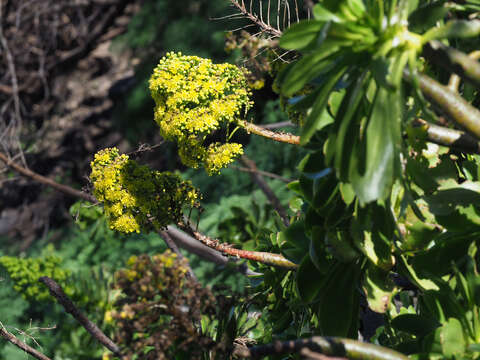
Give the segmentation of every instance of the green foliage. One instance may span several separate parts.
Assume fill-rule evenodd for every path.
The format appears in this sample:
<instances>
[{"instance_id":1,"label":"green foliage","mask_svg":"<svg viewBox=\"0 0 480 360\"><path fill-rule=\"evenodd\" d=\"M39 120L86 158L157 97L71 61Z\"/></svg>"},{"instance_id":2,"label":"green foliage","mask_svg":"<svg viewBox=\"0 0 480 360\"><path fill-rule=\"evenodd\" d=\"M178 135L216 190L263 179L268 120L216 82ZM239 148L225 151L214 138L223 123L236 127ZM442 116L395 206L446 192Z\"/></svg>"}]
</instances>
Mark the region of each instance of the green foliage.
<instances>
[{"instance_id":1,"label":"green foliage","mask_svg":"<svg viewBox=\"0 0 480 360\"><path fill-rule=\"evenodd\" d=\"M20 293L25 300L30 300L44 301L51 298L47 288L39 283L38 279L43 276L47 276L53 279L63 286L67 295L72 296L74 293L74 288L67 282L70 272L64 269L60 265L63 259L51 253L52 249L47 249L43 256L38 258L23 258L7 256L0 257L0 264L8 274L11 280L14 282L13 289Z\"/></svg>"}]
</instances>

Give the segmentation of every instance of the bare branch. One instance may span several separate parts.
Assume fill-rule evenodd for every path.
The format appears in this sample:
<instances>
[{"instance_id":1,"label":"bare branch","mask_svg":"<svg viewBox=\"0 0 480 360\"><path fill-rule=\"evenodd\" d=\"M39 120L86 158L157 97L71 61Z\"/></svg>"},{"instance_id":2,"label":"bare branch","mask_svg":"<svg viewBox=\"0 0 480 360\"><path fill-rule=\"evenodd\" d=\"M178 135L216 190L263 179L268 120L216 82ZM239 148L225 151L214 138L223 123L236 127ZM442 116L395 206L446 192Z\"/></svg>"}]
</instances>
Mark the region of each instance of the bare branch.
<instances>
[{"instance_id":1,"label":"bare branch","mask_svg":"<svg viewBox=\"0 0 480 360\"><path fill-rule=\"evenodd\" d=\"M249 174L250 174L251 179L255 182L265 195L270 203L280 216L285 226L289 227L290 223L289 218L287 213L284 207L282 206L280 201L270 187L265 181L262 176L256 171L257 169L255 162L244 155L245 156L240 157L240 161L248 168L252 170Z\"/></svg>"},{"instance_id":2,"label":"bare branch","mask_svg":"<svg viewBox=\"0 0 480 360\"><path fill-rule=\"evenodd\" d=\"M189 226L184 224L179 224L182 228L184 230L190 233L195 238L203 244L224 254L265 264L293 270L297 270L298 265L288 260L282 255L273 253L244 250L233 248L231 244L224 243L220 243L217 239L213 239L195 230Z\"/></svg>"},{"instance_id":3,"label":"bare branch","mask_svg":"<svg viewBox=\"0 0 480 360\"><path fill-rule=\"evenodd\" d=\"M247 18L258 26L259 26L263 33L265 32L274 37L279 37L283 34L280 30L275 28L268 24L263 21L262 8L260 4L260 18L252 12L252 1L250 1L250 7L248 11L246 8L244 2L240 3L236 0L230 0L233 6L238 9L243 16Z\"/></svg>"},{"instance_id":4,"label":"bare branch","mask_svg":"<svg viewBox=\"0 0 480 360\"><path fill-rule=\"evenodd\" d=\"M51 295L56 298L59 303L63 306L66 312L71 314L90 334L109 350L113 352L117 357L122 357L120 349L111 339L102 332L98 326L88 319L73 303L64 292L61 286L52 279L46 276L39 277L39 281L46 285L49 289Z\"/></svg>"},{"instance_id":5,"label":"bare branch","mask_svg":"<svg viewBox=\"0 0 480 360\"><path fill-rule=\"evenodd\" d=\"M257 168L255 169L231 165L229 167L240 171L257 173L263 176L268 177L279 180L285 183L289 183L293 181L292 179L285 178L279 175L261 170Z\"/></svg>"},{"instance_id":6,"label":"bare branch","mask_svg":"<svg viewBox=\"0 0 480 360\"><path fill-rule=\"evenodd\" d=\"M40 360L51 360L51 359L42 353L31 347L23 342L7 331L3 324L0 321L0 336L4 338L11 343L27 353Z\"/></svg>"},{"instance_id":7,"label":"bare branch","mask_svg":"<svg viewBox=\"0 0 480 360\"><path fill-rule=\"evenodd\" d=\"M7 166L13 169L19 173L23 175L41 183L49 186L59 191L68 195L82 199L93 203L97 202L95 198L91 195L62 184L60 184L50 179L32 171L21 166L17 164L11 160L4 154L0 152L0 160L4 162Z\"/></svg>"},{"instance_id":8,"label":"bare branch","mask_svg":"<svg viewBox=\"0 0 480 360\"><path fill-rule=\"evenodd\" d=\"M292 134L286 133L279 133L273 132L260 126L254 124L247 121L241 121L240 124L242 126L249 132L268 138L275 141L298 145L300 144L300 137Z\"/></svg>"}]
</instances>

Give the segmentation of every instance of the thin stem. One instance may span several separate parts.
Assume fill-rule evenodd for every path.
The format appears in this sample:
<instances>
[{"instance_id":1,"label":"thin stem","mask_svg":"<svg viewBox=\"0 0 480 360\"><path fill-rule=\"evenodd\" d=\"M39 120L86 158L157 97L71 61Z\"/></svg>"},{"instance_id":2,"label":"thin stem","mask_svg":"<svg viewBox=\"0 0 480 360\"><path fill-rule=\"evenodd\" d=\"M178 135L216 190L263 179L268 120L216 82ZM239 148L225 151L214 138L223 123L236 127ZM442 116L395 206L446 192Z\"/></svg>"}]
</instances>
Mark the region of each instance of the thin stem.
<instances>
[{"instance_id":1,"label":"thin stem","mask_svg":"<svg viewBox=\"0 0 480 360\"><path fill-rule=\"evenodd\" d=\"M53 360L48 357L47 356L28 345L23 342L6 330L6 329L0 321L0 336L4 338L12 344L16 346L27 353L40 360Z\"/></svg>"},{"instance_id":2,"label":"thin stem","mask_svg":"<svg viewBox=\"0 0 480 360\"><path fill-rule=\"evenodd\" d=\"M285 178L279 175L261 170L257 169L253 169L244 167L236 166L231 165L230 168L246 172L252 172L257 173L263 176L268 177L279 180L285 183L289 183L293 181L292 179Z\"/></svg>"},{"instance_id":3,"label":"thin stem","mask_svg":"<svg viewBox=\"0 0 480 360\"><path fill-rule=\"evenodd\" d=\"M289 218L287 213L285 209L278 198L260 174L256 171L257 167L254 161L245 156L241 156L240 160L246 167L252 170L249 174L252 180L255 182L265 195L270 203L280 216L285 226L289 227L290 223Z\"/></svg>"},{"instance_id":4,"label":"thin stem","mask_svg":"<svg viewBox=\"0 0 480 360\"><path fill-rule=\"evenodd\" d=\"M56 298L59 303L63 306L66 312L71 314L87 331L103 345L117 356L122 357L119 347L107 336L102 332L98 326L88 319L73 303L64 292L61 286L49 277L44 276L39 278L39 281L46 285L50 289L50 294Z\"/></svg>"},{"instance_id":5,"label":"thin stem","mask_svg":"<svg viewBox=\"0 0 480 360\"><path fill-rule=\"evenodd\" d=\"M300 145L300 137L289 133L279 133L271 131L260 126L254 124L247 121L240 121L240 125L244 127L247 131L266 138L279 142L287 143L296 145Z\"/></svg>"},{"instance_id":6,"label":"thin stem","mask_svg":"<svg viewBox=\"0 0 480 360\"><path fill-rule=\"evenodd\" d=\"M415 126L422 127L427 135L427 140L434 143L456 149L463 152L469 153L480 154L480 142L468 134L462 131L439 126L420 119L416 119L413 124Z\"/></svg>"},{"instance_id":7,"label":"thin stem","mask_svg":"<svg viewBox=\"0 0 480 360\"><path fill-rule=\"evenodd\" d=\"M251 358L260 358L271 355L279 355L293 353L298 353L306 348L316 353L356 360L362 360L366 359L373 360L408 360L408 357L391 349L376 345L345 338L315 336L307 339L300 339L292 341L277 341L271 344L255 346L250 348L240 348L237 353L240 357Z\"/></svg>"},{"instance_id":8,"label":"thin stem","mask_svg":"<svg viewBox=\"0 0 480 360\"><path fill-rule=\"evenodd\" d=\"M62 184L60 184L50 179L32 171L21 166L17 164L11 160L4 154L0 152L0 160L4 162L7 166L13 169L19 173L23 175L41 183L49 186L61 192L74 197L80 198L89 202L96 203L97 201L95 197L91 195Z\"/></svg>"}]
</instances>

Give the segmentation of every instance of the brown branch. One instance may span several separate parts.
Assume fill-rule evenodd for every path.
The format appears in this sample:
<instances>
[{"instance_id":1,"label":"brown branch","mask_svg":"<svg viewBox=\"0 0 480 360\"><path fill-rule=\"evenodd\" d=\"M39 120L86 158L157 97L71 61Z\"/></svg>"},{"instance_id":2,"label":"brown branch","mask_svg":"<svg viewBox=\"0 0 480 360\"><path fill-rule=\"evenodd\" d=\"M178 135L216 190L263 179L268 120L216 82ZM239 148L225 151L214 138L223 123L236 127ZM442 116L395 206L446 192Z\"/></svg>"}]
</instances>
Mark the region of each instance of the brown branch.
<instances>
[{"instance_id":1,"label":"brown branch","mask_svg":"<svg viewBox=\"0 0 480 360\"><path fill-rule=\"evenodd\" d=\"M298 353L306 348L315 353L355 360L362 360L366 359L373 360L408 360L407 356L388 348L368 343L364 343L359 341L345 338L313 336L315 337L282 342L278 341L271 344L255 346L250 348L238 348L236 355L246 358L260 358L271 355L278 355L294 353Z\"/></svg>"},{"instance_id":2,"label":"brown branch","mask_svg":"<svg viewBox=\"0 0 480 360\"><path fill-rule=\"evenodd\" d=\"M247 121L240 121L239 125L245 128L249 132L268 138L275 141L298 145L300 144L300 137L289 133L279 133L271 131L260 126L254 124Z\"/></svg>"},{"instance_id":3,"label":"brown branch","mask_svg":"<svg viewBox=\"0 0 480 360\"><path fill-rule=\"evenodd\" d=\"M268 33L274 37L279 37L282 35L282 31L273 27L269 24L265 23L263 20L253 13L250 2L250 8L251 9L247 10L243 1L242 1L241 5L237 0L230 0L233 6L237 8L243 16L247 18L259 27L264 32Z\"/></svg>"},{"instance_id":4,"label":"brown branch","mask_svg":"<svg viewBox=\"0 0 480 360\"><path fill-rule=\"evenodd\" d=\"M96 203L97 201L95 197L91 195L81 191L72 188L72 187L60 184L48 178L36 173L17 164L10 159L4 154L0 151L0 160L4 162L8 167L13 169L19 173L43 184L51 187L61 192L74 197L80 198L89 202Z\"/></svg>"},{"instance_id":5,"label":"brown branch","mask_svg":"<svg viewBox=\"0 0 480 360\"><path fill-rule=\"evenodd\" d=\"M222 253L228 255L265 264L279 267L291 270L297 270L298 265L288 260L282 255L273 253L244 250L233 248L231 244L221 243L216 239L213 239L195 230L189 226L184 224L178 224L185 230L192 234L193 237L205 245Z\"/></svg>"},{"instance_id":6,"label":"brown branch","mask_svg":"<svg viewBox=\"0 0 480 360\"><path fill-rule=\"evenodd\" d=\"M166 231L175 241L179 246L191 253L195 254L204 259L219 265L224 266L236 262L236 259L232 259L218 251L207 246L188 234L172 226L168 226ZM245 275L250 276L261 275L251 270L246 265L246 264L236 265L236 270Z\"/></svg>"},{"instance_id":7,"label":"brown branch","mask_svg":"<svg viewBox=\"0 0 480 360\"><path fill-rule=\"evenodd\" d=\"M57 299L59 303L63 306L66 312L71 314L90 334L109 350L113 352L117 357L122 357L120 349L111 339L102 332L98 326L88 319L73 303L64 292L61 286L52 279L46 276L39 277L39 281L46 285L49 289L51 295Z\"/></svg>"},{"instance_id":8,"label":"brown branch","mask_svg":"<svg viewBox=\"0 0 480 360\"><path fill-rule=\"evenodd\" d=\"M246 167L252 170L249 174L252 180L255 182L265 195L270 203L280 216L285 226L289 227L290 223L289 218L287 213L285 209L278 198L260 174L256 172L257 168L255 162L247 157L243 156L239 159Z\"/></svg>"},{"instance_id":9,"label":"brown branch","mask_svg":"<svg viewBox=\"0 0 480 360\"><path fill-rule=\"evenodd\" d=\"M11 343L27 353L40 360L51 360L50 358L28 345L23 342L16 337L12 334L8 332L1 322L0 323L0 336L4 338Z\"/></svg>"}]
</instances>

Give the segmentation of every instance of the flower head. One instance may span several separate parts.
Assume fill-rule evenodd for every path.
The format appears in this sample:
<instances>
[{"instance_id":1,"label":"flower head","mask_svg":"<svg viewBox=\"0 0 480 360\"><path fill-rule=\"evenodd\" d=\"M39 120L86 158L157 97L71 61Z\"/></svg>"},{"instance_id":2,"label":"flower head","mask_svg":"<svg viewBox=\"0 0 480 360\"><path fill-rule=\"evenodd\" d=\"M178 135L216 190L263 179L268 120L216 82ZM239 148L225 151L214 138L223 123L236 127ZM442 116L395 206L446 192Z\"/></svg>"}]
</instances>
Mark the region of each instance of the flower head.
<instances>
[{"instance_id":1,"label":"flower head","mask_svg":"<svg viewBox=\"0 0 480 360\"><path fill-rule=\"evenodd\" d=\"M104 203L105 212L111 228L124 233L137 232L141 230L148 230L153 227L162 228L181 219L183 213L181 209L185 206L198 207L198 193L189 182L183 181L176 175L171 173L155 171L134 161L129 159L127 155L120 155L117 148L108 148L96 153L91 165L92 171L90 177L94 187L94 194L97 199Z\"/></svg>"},{"instance_id":2,"label":"flower head","mask_svg":"<svg viewBox=\"0 0 480 360\"><path fill-rule=\"evenodd\" d=\"M210 59L205 59L195 56L185 56L180 53L169 52L161 60L151 76L149 85L152 96L156 104L155 109L155 120L159 126L161 135L168 140L172 140L178 143L181 160L187 165L195 168L203 164L209 173L218 172L219 168L214 171L208 171L211 166L207 166L208 158L218 145L214 144L207 147L203 146L206 136L222 128L226 128L230 125L238 126L241 118L251 106L250 92L244 71L231 64L213 64ZM229 161L223 161L224 165L232 161L234 156L240 154L238 150L227 153L232 156ZM241 144L236 144L236 149L241 148Z\"/></svg>"}]
</instances>

